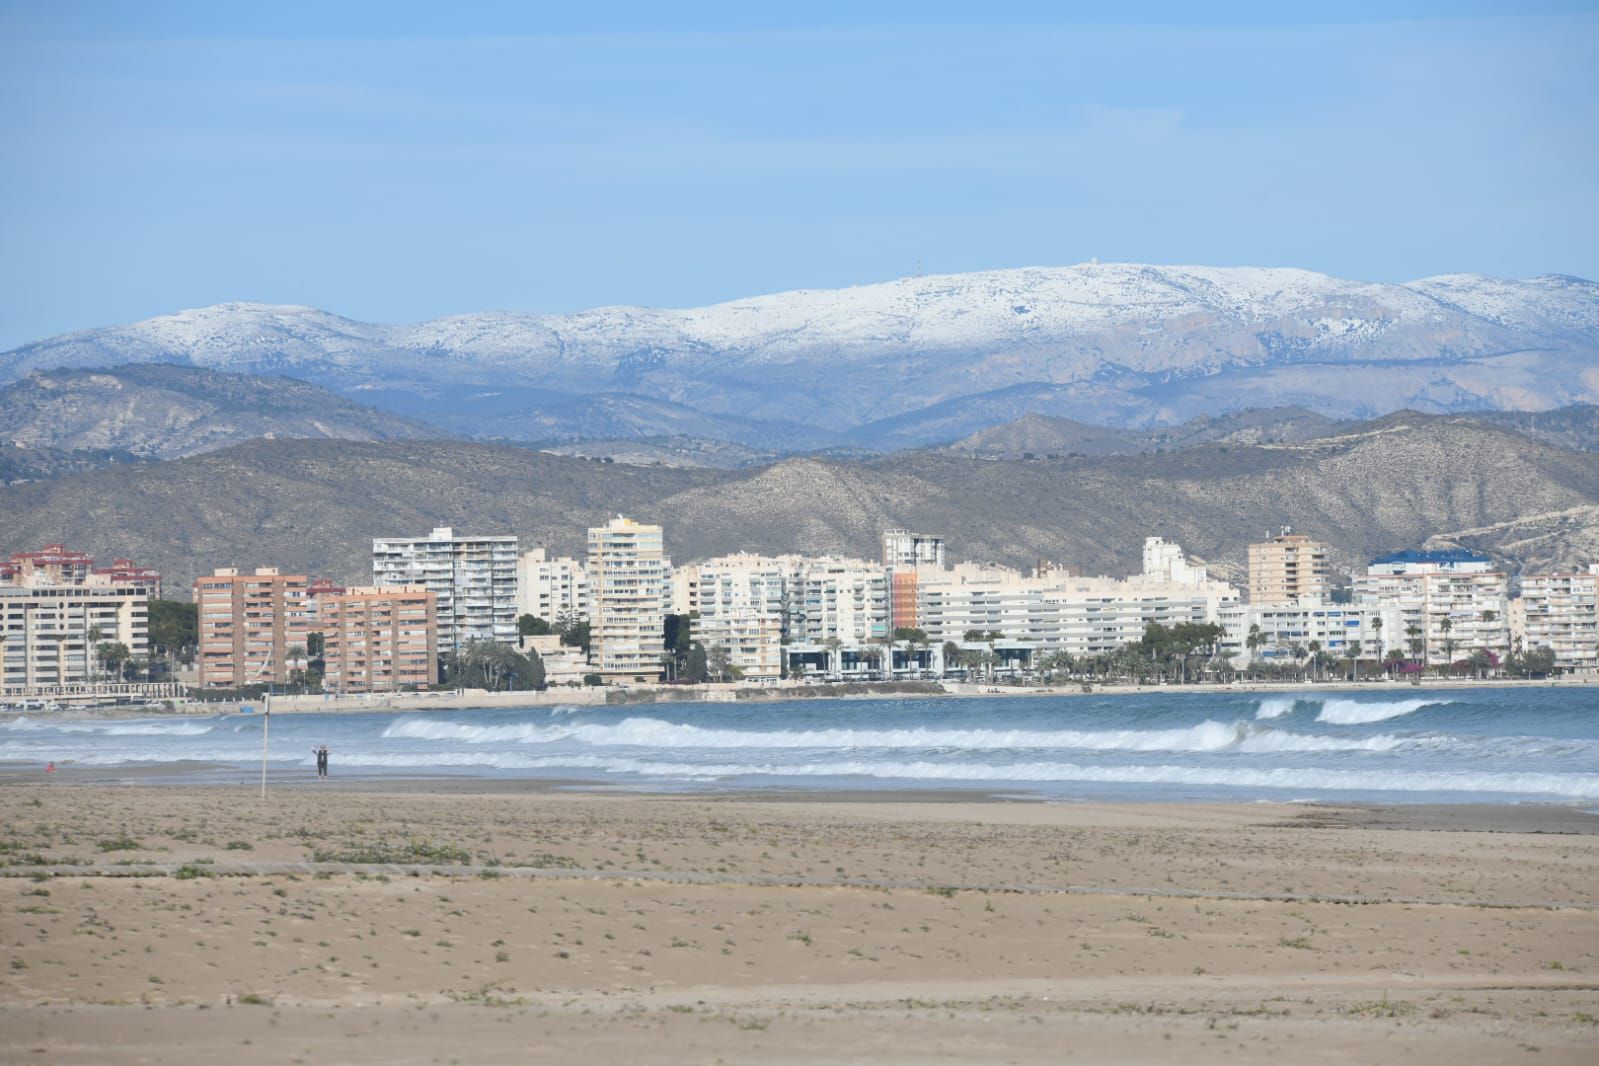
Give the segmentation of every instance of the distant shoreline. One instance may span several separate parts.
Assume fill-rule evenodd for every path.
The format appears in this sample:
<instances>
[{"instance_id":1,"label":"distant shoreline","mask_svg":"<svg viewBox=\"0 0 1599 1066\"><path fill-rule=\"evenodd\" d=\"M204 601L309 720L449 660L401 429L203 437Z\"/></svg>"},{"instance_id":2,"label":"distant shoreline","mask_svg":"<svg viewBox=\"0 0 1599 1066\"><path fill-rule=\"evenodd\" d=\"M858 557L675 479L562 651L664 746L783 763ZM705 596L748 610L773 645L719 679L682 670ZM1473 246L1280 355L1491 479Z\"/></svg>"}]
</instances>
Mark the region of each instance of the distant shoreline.
<instances>
[{"instance_id":1,"label":"distant shoreline","mask_svg":"<svg viewBox=\"0 0 1599 1066\"><path fill-rule=\"evenodd\" d=\"M1394 696L1407 692L1467 691L1483 688L1561 689L1599 687L1599 676L1535 680L1498 679L1476 680L1432 679L1420 684L1389 680L1294 682L1277 681L1143 685L1112 684L1037 686L992 685L951 682L887 682L786 685L723 684L569 688L511 692L482 691L351 695L282 695L273 697L270 708L274 714L355 714L496 709L532 709L563 706L620 706L671 703L774 702L794 700L933 699L1015 698L1184 694L1299 694L1308 699L1324 693L1379 693ZM161 706L84 706L52 712L0 711L0 721L24 717L61 719L136 718L176 715L208 716L262 711L262 700L180 701L171 711Z\"/></svg>"}]
</instances>

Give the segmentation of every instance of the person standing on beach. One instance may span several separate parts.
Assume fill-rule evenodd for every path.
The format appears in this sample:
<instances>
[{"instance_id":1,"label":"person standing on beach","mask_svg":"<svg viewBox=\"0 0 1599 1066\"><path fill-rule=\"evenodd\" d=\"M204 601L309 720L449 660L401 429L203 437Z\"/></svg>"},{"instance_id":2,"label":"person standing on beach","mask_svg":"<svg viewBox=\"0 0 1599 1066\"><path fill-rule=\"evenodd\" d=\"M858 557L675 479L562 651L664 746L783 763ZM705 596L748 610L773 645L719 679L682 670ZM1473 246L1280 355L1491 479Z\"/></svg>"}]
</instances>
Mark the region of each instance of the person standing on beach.
<instances>
[{"instance_id":1,"label":"person standing on beach","mask_svg":"<svg viewBox=\"0 0 1599 1066\"><path fill-rule=\"evenodd\" d=\"M318 778L326 778L328 775L328 761L329 751L325 744L318 748L313 750L316 757L317 772Z\"/></svg>"}]
</instances>

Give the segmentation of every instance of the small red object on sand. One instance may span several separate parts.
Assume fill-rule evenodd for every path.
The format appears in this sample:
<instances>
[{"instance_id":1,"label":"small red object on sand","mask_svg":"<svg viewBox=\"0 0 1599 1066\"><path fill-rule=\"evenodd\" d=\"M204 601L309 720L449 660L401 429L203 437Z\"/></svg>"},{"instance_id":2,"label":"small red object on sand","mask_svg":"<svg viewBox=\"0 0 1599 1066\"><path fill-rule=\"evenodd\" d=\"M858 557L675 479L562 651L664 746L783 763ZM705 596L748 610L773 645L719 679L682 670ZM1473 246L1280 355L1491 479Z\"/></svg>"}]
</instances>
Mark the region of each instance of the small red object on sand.
<instances>
[{"instance_id":1,"label":"small red object on sand","mask_svg":"<svg viewBox=\"0 0 1599 1066\"><path fill-rule=\"evenodd\" d=\"M45 772L48 773L52 773L56 771L55 765L52 761L47 764Z\"/></svg>"}]
</instances>

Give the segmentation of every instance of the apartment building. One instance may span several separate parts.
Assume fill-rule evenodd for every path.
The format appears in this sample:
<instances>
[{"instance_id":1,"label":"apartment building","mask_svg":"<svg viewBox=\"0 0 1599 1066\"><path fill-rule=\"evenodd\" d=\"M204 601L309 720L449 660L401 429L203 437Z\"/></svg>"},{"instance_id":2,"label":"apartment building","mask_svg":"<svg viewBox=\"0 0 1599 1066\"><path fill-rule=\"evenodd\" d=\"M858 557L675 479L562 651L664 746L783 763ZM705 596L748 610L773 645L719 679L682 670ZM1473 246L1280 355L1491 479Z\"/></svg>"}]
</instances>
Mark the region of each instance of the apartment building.
<instances>
[{"instance_id":1,"label":"apartment building","mask_svg":"<svg viewBox=\"0 0 1599 1066\"><path fill-rule=\"evenodd\" d=\"M0 695L46 695L68 688L98 685L109 681L96 656L97 643L123 644L132 656L148 655L148 598L140 588L125 586L51 585L36 581L27 585L0 584Z\"/></svg>"},{"instance_id":2,"label":"apartment building","mask_svg":"<svg viewBox=\"0 0 1599 1066\"><path fill-rule=\"evenodd\" d=\"M1323 544L1285 528L1280 534L1263 543L1251 544L1248 548L1248 597L1251 603L1282 604L1304 599L1323 599L1329 595L1332 577L1329 549Z\"/></svg>"},{"instance_id":3,"label":"apartment building","mask_svg":"<svg viewBox=\"0 0 1599 1066\"><path fill-rule=\"evenodd\" d=\"M1103 654L1140 639L1149 623L1171 626L1181 623L1216 622L1221 608L1238 600L1237 590L1224 582L1192 579L1204 572L1183 562L1177 568L1163 551L1148 573L1122 578L1079 576L1057 570L1026 577L1007 567L963 564L935 575L921 574L919 615L930 641L961 643L970 631L997 635L1006 645L1063 651L1078 657ZM1168 579L1175 572L1189 579L1183 583Z\"/></svg>"},{"instance_id":4,"label":"apartment building","mask_svg":"<svg viewBox=\"0 0 1599 1066\"><path fill-rule=\"evenodd\" d=\"M774 679L781 676L785 610L788 585L783 560L742 552L675 569L672 576L674 610L691 615L691 638L708 649L721 648L728 654L730 663L749 679Z\"/></svg>"},{"instance_id":5,"label":"apartment building","mask_svg":"<svg viewBox=\"0 0 1599 1066\"><path fill-rule=\"evenodd\" d=\"M1299 662L1309 655L1313 644L1336 659L1357 656L1363 660L1382 661L1390 650L1405 647L1403 612L1397 606L1384 607L1374 603L1337 604L1319 599L1297 599L1290 602L1263 602L1233 603L1222 606L1216 620L1225 628L1219 651L1241 669L1256 661L1289 664ZM1260 644L1252 650L1248 645L1252 632L1258 632Z\"/></svg>"},{"instance_id":6,"label":"apartment building","mask_svg":"<svg viewBox=\"0 0 1599 1066\"><path fill-rule=\"evenodd\" d=\"M517 615L533 615L552 624L565 620L587 618L590 609L587 573L582 562L569 557L549 558L544 548L537 548L521 554L517 564Z\"/></svg>"},{"instance_id":7,"label":"apartment building","mask_svg":"<svg viewBox=\"0 0 1599 1066\"><path fill-rule=\"evenodd\" d=\"M422 586L384 587L354 587L320 596L319 623L324 639L324 689L338 693L380 692L434 685L439 681L438 641L435 594Z\"/></svg>"},{"instance_id":8,"label":"apartment building","mask_svg":"<svg viewBox=\"0 0 1599 1066\"><path fill-rule=\"evenodd\" d=\"M942 569L945 564L945 544L944 537L912 532L905 529L889 529L882 534L882 565L888 569L927 567Z\"/></svg>"},{"instance_id":9,"label":"apartment building","mask_svg":"<svg viewBox=\"0 0 1599 1066\"><path fill-rule=\"evenodd\" d=\"M1379 607L1399 625L1397 634L1384 624L1383 637L1389 647L1399 647L1406 655L1429 665L1446 665L1482 648L1502 656L1509 640L1506 574L1493 569L1492 558L1465 550L1396 552L1374 558L1364 574L1354 576L1352 593L1355 603Z\"/></svg>"},{"instance_id":10,"label":"apartment building","mask_svg":"<svg viewBox=\"0 0 1599 1066\"><path fill-rule=\"evenodd\" d=\"M661 526L639 523L619 515L605 526L588 529L587 575L589 580L591 660L597 672L608 679L655 680L661 672L664 653L664 624L669 595L669 561L665 555Z\"/></svg>"},{"instance_id":11,"label":"apartment building","mask_svg":"<svg viewBox=\"0 0 1599 1066\"><path fill-rule=\"evenodd\" d=\"M302 658L311 627L307 606L307 576L282 573L278 568L265 567L246 573L236 568L217 568L212 575L197 578L192 588L198 615L198 681L203 686L234 687L267 683L285 684Z\"/></svg>"},{"instance_id":12,"label":"apartment building","mask_svg":"<svg viewBox=\"0 0 1599 1066\"><path fill-rule=\"evenodd\" d=\"M1511 641L1522 649L1547 648L1553 651L1557 669L1577 673L1589 673L1599 669L1599 564L1584 572L1531 574L1521 577L1521 595L1509 603Z\"/></svg>"},{"instance_id":13,"label":"apartment building","mask_svg":"<svg viewBox=\"0 0 1599 1066\"><path fill-rule=\"evenodd\" d=\"M1160 536L1145 537L1142 550L1142 572L1145 578L1169 584L1202 586L1209 581L1207 567L1191 562L1179 544Z\"/></svg>"},{"instance_id":14,"label":"apartment building","mask_svg":"<svg viewBox=\"0 0 1599 1066\"><path fill-rule=\"evenodd\" d=\"M888 573L882 565L865 560L831 556L811 557L787 555L778 557L783 566L787 591L785 605L785 634L792 643L822 645L834 640L858 648L891 635Z\"/></svg>"},{"instance_id":15,"label":"apartment building","mask_svg":"<svg viewBox=\"0 0 1599 1066\"><path fill-rule=\"evenodd\" d=\"M161 598L161 577L158 571L140 566L128 559L117 558L107 567L96 567L93 558L87 554L67 549L63 544L55 543L38 550L14 553L8 560L0 563L0 585L9 584L31 587L58 586L79 586L124 588L149 598Z\"/></svg>"},{"instance_id":16,"label":"apartment building","mask_svg":"<svg viewBox=\"0 0 1599 1066\"><path fill-rule=\"evenodd\" d=\"M517 538L513 535L459 535L450 527L437 527L426 537L375 538L373 542L373 585L385 587L422 587L433 593L436 599L438 648L441 654L456 651L471 641L490 641L514 645L517 639Z\"/></svg>"}]
</instances>

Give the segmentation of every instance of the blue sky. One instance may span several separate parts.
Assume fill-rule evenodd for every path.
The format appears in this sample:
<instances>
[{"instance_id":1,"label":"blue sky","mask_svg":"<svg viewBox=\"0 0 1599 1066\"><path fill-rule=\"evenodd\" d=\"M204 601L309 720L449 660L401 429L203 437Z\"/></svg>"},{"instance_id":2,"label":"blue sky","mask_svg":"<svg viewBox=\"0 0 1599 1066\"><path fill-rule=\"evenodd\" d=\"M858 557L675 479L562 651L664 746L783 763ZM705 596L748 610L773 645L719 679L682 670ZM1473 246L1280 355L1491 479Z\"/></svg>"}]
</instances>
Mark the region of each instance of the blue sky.
<instances>
[{"instance_id":1,"label":"blue sky","mask_svg":"<svg viewBox=\"0 0 1599 1066\"><path fill-rule=\"evenodd\" d=\"M231 299L311 304L360 319L401 322L472 310L568 311L612 302L684 306L787 288L840 286L913 274L1100 260L1298 266L1381 281L1463 270L1517 277L1552 271L1599 278L1599 11L1596 3L916 5L626 5L220 4L0 3L0 346Z\"/></svg>"}]
</instances>

